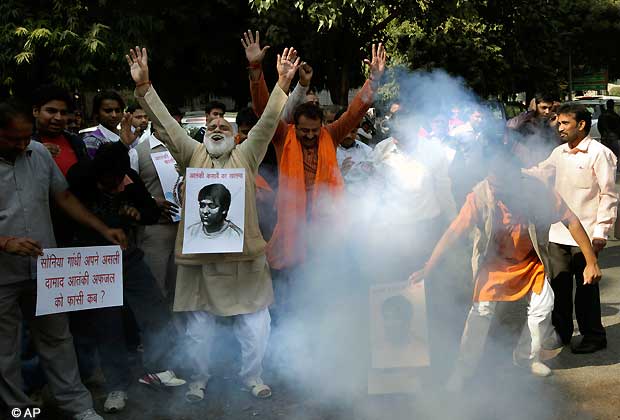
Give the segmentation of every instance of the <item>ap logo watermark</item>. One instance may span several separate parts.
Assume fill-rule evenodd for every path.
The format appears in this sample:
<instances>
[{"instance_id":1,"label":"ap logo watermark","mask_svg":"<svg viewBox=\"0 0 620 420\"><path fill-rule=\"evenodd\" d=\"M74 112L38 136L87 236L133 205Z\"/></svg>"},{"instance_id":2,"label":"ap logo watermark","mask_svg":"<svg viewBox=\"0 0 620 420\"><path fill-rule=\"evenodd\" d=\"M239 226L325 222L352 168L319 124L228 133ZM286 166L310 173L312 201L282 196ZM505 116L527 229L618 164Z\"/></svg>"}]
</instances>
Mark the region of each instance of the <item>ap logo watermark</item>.
<instances>
[{"instance_id":1,"label":"ap logo watermark","mask_svg":"<svg viewBox=\"0 0 620 420\"><path fill-rule=\"evenodd\" d=\"M14 408L11 410L11 414L13 418L27 419L31 418L33 419L37 417L41 412L41 409L36 407L32 407L34 408L26 408L22 409L18 408Z\"/></svg>"}]
</instances>

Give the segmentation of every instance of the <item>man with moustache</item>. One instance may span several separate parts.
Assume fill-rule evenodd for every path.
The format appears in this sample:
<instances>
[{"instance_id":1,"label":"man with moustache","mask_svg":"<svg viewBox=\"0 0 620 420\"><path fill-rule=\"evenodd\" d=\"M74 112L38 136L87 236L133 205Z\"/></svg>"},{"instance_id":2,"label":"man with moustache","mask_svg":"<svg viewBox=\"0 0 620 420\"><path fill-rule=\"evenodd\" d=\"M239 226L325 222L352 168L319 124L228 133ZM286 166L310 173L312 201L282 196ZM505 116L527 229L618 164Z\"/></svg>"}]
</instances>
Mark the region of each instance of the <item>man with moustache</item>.
<instances>
[{"instance_id":1,"label":"man with moustache","mask_svg":"<svg viewBox=\"0 0 620 420\"><path fill-rule=\"evenodd\" d=\"M342 116L331 124L323 126L324 114L320 106L312 102L303 103L296 108L293 117L294 124L280 123L272 141L275 146L279 169L279 177L277 203L278 219L267 249L267 253L270 267L281 271L279 277L287 284L295 270L304 262L306 255L306 244L305 229L307 221L318 221L322 210L319 202L323 199L330 200L340 195L344 189L344 183L338 165L336 148L352 130L356 129L372 102L385 68L386 54L382 44L372 46L372 60L364 60L370 67L370 76ZM251 90L254 109L260 115L264 110L267 87L263 77L251 83L256 85ZM255 47L260 51L257 40L247 37L243 43L251 69L259 65L265 55L250 55L247 50ZM283 295L281 301L286 299Z\"/></svg>"},{"instance_id":2,"label":"man with moustache","mask_svg":"<svg viewBox=\"0 0 620 420\"><path fill-rule=\"evenodd\" d=\"M261 380L262 364L270 331L270 317L268 307L273 301L271 278L265 255L265 242L261 235L257 221L255 181L259 165L274 133L287 100L286 93L299 66L299 59L293 60L293 49L287 49L277 58L278 82L260 119L250 131L246 140L236 146L230 124L223 117L212 120L207 128L203 144L197 143L178 124L168 112L149 81L147 51L136 47L127 57L132 77L136 84L135 96L154 123L163 128L159 134L184 173L187 167L220 168L242 168L246 169L244 247L242 253L208 254L182 254L184 230L180 225L177 238L176 260L178 268L174 310L186 312L189 359L194 373L186 395L187 401L194 402L204 399L209 373L209 349L215 329L215 316L234 317L234 331L241 345L241 380L256 398L267 398L271 396L271 388ZM181 226L186 222L182 215Z\"/></svg>"},{"instance_id":3,"label":"man with moustache","mask_svg":"<svg viewBox=\"0 0 620 420\"><path fill-rule=\"evenodd\" d=\"M554 179L555 189L582 223L597 255L606 245L608 236L613 227L617 214L618 196L615 185L617 159L611 150L589 136L591 125L591 115L583 105L565 103L558 111L558 125L559 135L565 143L555 148L548 158L530 171L534 173L540 171ZM582 273L586 263L583 254L564 225L556 224L552 225L549 233L552 280L551 285L555 294L555 301L552 319L557 334L548 340L546 347L551 350L559 350L570 343L573 332L573 276L576 284L574 303L577 321L583 340L572 348L573 353L591 353L605 348L607 344L606 335L601 319L600 294L598 284L589 284L584 279Z\"/></svg>"}]
</instances>

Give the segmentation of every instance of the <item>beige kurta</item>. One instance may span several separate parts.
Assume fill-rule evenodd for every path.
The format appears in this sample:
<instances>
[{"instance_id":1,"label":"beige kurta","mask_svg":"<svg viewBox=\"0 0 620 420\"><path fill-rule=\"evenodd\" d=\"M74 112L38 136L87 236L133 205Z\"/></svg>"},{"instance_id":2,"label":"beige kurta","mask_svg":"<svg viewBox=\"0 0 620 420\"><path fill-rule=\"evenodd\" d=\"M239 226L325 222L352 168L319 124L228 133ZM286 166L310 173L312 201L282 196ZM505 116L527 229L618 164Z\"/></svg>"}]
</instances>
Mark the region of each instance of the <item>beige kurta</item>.
<instances>
[{"instance_id":1,"label":"beige kurta","mask_svg":"<svg viewBox=\"0 0 620 420\"><path fill-rule=\"evenodd\" d=\"M216 159L209 156L204 145L194 141L171 116L153 88L149 88L144 97L136 96L142 107L152 120L164 128L157 134L161 141L166 145L184 173L186 168L246 168L244 245L243 252L222 254L182 254L185 214L182 215L176 242L176 260L178 268L174 307L174 311L207 311L217 315L230 316L256 312L273 303L273 292L269 268L265 256L265 242L260 232L256 208L255 181L259 165L275 132L282 112L288 97L277 85L271 94L267 107L258 122L249 133L247 141L235 146L231 154Z\"/></svg>"}]
</instances>

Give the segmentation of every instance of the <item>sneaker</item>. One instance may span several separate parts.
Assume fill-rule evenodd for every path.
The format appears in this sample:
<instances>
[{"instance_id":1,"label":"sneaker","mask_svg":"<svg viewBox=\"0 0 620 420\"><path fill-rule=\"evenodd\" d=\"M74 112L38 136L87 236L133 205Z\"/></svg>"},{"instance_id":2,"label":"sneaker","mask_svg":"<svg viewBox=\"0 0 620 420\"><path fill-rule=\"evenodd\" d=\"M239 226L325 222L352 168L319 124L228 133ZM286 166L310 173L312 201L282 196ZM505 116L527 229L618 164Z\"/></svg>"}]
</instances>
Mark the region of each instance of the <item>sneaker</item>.
<instances>
[{"instance_id":1,"label":"sneaker","mask_svg":"<svg viewBox=\"0 0 620 420\"><path fill-rule=\"evenodd\" d=\"M107 413L114 413L122 411L125 407L127 398L127 393L124 391L111 391L108 395L104 404L104 411Z\"/></svg>"},{"instance_id":2,"label":"sneaker","mask_svg":"<svg viewBox=\"0 0 620 420\"><path fill-rule=\"evenodd\" d=\"M183 385L187 382L182 379L176 377L175 373L170 370L152 374L148 373L143 376L139 379L139 382L146 385L154 387L175 387Z\"/></svg>"},{"instance_id":3,"label":"sneaker","mask_svg":"<svg viewBox=\"0 0 620 420\"><path fill-rule=\"evenodd\" d=\"M104 420L101 416L97 414L95 410L91 408L80 413L75 415L73 418L75 420Z\"/></svg>"},{"instance_id":4,"label":"sneaker","mask_svg":"<svg viewBox=\"0 0 620 420\"><path fill-rule=\"evenodd\" d=\"M188 389L185 395L185 398L187 402L193 403L202 401L204 398L207 385L207 380L200 380L198 381L194 381L189 384Z\"/></svg>"},{"instance_id":5,"label":"sneaker","mask_svg":"<svg viewBox=\"0 0 620 420\"><path fill-rule=\"evenodd\" d=\"M518 359L513 351L513 364L518 367L529 369L532 375L540 377L546 377L552 375L552 370L543 363L542 362L528 359Z\"/></svg>"}]
</instances>

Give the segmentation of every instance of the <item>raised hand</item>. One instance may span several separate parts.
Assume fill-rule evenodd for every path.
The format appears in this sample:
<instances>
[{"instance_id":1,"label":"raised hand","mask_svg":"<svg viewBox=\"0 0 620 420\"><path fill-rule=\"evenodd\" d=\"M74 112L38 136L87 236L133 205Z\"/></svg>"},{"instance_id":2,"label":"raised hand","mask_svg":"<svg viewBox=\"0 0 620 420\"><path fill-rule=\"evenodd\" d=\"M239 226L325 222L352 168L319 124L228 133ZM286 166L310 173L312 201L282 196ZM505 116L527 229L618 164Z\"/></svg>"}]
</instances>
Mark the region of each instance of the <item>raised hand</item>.
<instances>
[{"instance_id":1,"label":"raised hand","mask_svg":"<svg viewBox=\"0 0 620 420\"><path fill-rule=\"evenodd\" d=\"M120 138L123 143L128 146L134 143L139 136L141 134L139 130L135 130L133 133L131 129L132 127L131 123L132 121L132 113L125 112L121 121Z\"/></svg>"},{"instance_id":2,"label":"raised hand","mask_svg":"<svg viewBox=\"0 0 620 420\"><path fill-rule=\"evenodd\" d=\"M260 35L258 31L256 31L255 38L250 30L249 30L243 34L243 38L241 40L242 45L245 50L246 58L250 64L259 64L263 62L266 52L271 46L266 46L261 49L259 41L260 41Z\"/></svg>"},{"instance_id":3,"label":"raised hand","mask_svg":"<svg viewBox=\"0 0 620 420\"><path fill-rule=\"evenodd\" d=\"M386 63L386 54L385 49L382 43L379 43L377 48L376 44L372 44L372 55L371 60L365 59L364 61L370 68L370 79L376 83L378 83L384 72Z\"/></svg>"},{"instance_id":4,"label":"raised hand","mask_svg":"<svg viewBox=\"0 0 620 420\"><path fill-rule=\"evenodd\" d=\"M313 75L313 69L308 63L304 62L300 64L299 71L299 82L302 86L306 87L309 86Z\"/></svg>"},{"instance_id":5,"label":"raised hand","mask_svg":"<svg viewBox=\"0 0 620 420\"><path fill-rule=\"evenodd\" d=\"M277 68L278 74L280 79L288 80L289 84L294 77L298 69L300 64L300 60L295 49L291 47L292 48L285 48L282 54L278 54L277 59Z\"/></svg>"},{"instance_id":6,"label":"raised hand","mask_svg":"<svg viewBox=\"0 0 620 420\"><path fill-rule=\"evenodd\" d=\"M139 49L141 48L137 45L134 49L130 49L129 54L130 55L126 55L126 59L130 67L130 72L134 82L138 85L144 84L148 84L149 80L148 61L148 56L146 48Z\"/></svg>"}]
</instances>

